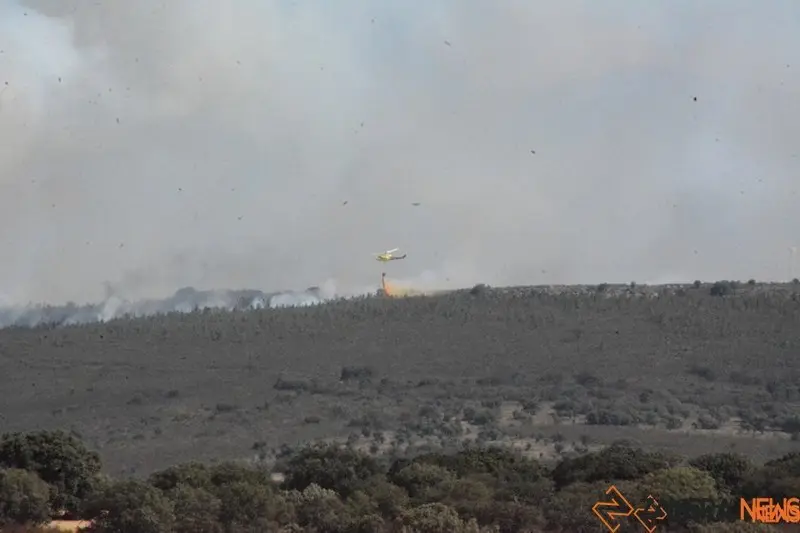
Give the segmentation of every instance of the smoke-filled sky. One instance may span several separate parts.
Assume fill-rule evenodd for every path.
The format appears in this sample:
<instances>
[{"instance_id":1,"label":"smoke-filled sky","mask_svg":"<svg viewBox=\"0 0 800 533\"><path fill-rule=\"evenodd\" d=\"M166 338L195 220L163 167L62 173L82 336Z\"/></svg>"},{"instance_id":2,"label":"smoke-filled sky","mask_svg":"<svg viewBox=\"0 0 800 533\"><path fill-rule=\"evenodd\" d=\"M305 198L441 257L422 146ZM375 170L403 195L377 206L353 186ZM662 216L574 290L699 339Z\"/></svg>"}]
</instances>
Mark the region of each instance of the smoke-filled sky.
<instances>
[{"instance_id":1,"label":"smoke-filled sky","mask_svg":"<svg viewBox=\"0 0 800 533\"><path fill-rule=\"evenodd\" d=\"M787 279L790 274L790 246L800 245L800 3L792 0L626 1L437 0L414 3L391 0L288 1L284 0L177 0L163 1L5 0L0 7L0 298L7 303L101 300L110 286L130 297L161 296L184 286L276 290L334 282L340 287L378 286L382 267L369 254L400 246L409 258L384 267L396 279L428 278L462 285L720 279Z\"/></svg>"}]
</instances>

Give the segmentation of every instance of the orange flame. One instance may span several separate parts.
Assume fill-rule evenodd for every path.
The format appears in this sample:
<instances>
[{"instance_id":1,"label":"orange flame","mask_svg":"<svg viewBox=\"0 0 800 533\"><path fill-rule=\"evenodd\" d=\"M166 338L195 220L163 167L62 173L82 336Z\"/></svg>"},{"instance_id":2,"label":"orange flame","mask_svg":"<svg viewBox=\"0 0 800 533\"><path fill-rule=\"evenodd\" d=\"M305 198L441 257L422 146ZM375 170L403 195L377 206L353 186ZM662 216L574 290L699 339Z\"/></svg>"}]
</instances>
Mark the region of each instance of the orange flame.
<instances>
[{"instance_id":1,"label":"orange flame","mask_svg":"<svg viewBox=\"0 0 800 533\"><path fill-rule=\"evenodd\" d=\"M392 297L412 296L425 294L424 293L407 287L400 287L391 283L386 280L385 273L382 273L382 279L381 283L382 291L385 296Z\"/></svg>"},{"instance_id":2,"label":"orange flame","mask_svg":"<svg viewBox=\"0 0 800 533\"><path fill-rule=\"evenodd\" d=\"M391 285L392 284L387 283L385 276L385 273L382 273L381 288L382 286L383 294L386 296L393 296L394 291Z\"/></svg>"}]
</instances>

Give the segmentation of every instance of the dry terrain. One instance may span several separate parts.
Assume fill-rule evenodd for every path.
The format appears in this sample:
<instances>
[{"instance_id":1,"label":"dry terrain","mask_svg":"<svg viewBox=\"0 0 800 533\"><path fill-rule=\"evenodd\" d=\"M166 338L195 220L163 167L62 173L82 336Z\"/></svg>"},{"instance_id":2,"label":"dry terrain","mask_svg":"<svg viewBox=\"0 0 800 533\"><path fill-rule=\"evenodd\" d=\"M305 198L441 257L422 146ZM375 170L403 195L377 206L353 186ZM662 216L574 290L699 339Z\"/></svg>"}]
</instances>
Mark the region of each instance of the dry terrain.
<instances>
[{"instance_id":1,"label":"dry terrain","mask_svg":"<svg viewBox=\"0 0 800 533\"><path fill-rule=\"evenodd\" d=\"M672 448L688 455L734 449L760 460L800 449L800 417L800 284L699 284L684 286L637 286L477 288L440 295L403 298L371 297L297 308L221 312L205 311L68 327L7 328L0 331L0 375L5 376L0 404L3 431L70 428L100 453L110 474L145 474L189 459L272 458L284 445L329 438L349 439L372 453L398 454L413 449L453 449L465 440L509 443L538 458L555 457L624 438L647 447Z\"/></svg>"}]
</instances>

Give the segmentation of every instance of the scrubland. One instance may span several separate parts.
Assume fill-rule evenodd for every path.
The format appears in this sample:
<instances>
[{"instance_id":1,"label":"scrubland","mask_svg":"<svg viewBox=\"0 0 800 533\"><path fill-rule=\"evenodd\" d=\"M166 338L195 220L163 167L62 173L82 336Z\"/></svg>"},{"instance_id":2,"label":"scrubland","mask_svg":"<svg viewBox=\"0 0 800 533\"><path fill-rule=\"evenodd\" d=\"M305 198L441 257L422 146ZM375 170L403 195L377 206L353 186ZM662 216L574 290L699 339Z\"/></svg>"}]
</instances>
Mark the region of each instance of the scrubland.
<instances>
[{"instance_id":1,"label":"scrubland","mask_svg":"<svg viewBox=\"0 0 800 533\"><path fill-rule=\"evenodd\" d=\"M728 505L740 496L797 495L800 484L800 361L800 284L698 283L684 286L591 286L492 288L483 286L434 296L342 300L311 307L233 312L201 311L70 327L11 328L0 331L0 375L8 376L0 404L6 440L60 428L98 455L96 471L111 477L90 482L78 498L81 516L97 518L97 509L122 505L118 490L127 482L127 506L146 506L162 520L159 531L305 531L469 531L497 526L502 531L602 531L591 505L613 481L638 498L654 491L670 503L674 528L687 527L685 500ZM189 510L210 505L205 525L186 526ZM121 527L113 511L103 519L107 532ZM245 501L258 503L258 511L241 510L249 518L233 517ZM7 456L5 466L37 470ZM36 479L12 483L33 487L48 475L38 473ZM179 467L191 461L218 465ZM167 469L170 482L154 482Z\"/></svg>"}]
</instances>

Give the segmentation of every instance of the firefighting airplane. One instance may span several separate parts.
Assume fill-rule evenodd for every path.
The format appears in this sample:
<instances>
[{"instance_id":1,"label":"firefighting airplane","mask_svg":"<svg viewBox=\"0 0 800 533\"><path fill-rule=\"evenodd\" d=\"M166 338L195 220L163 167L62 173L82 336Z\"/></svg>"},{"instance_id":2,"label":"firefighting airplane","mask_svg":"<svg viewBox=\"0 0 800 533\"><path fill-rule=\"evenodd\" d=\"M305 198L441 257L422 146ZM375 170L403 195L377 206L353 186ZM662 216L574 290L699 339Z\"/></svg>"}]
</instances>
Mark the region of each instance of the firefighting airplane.
<instances>
[{"instance_id":1,"label":"firefighting airplane","mask_svg":"<svg viewBox=\"0 0 800 533\"><path fill-rule=\"evenodd\" d=\"M406 253L399 257L393 254L399 250L399 247L394 249L388 250L382 253L376 253L374 254L377 261L384 262L405 259L406 257Z\"/></svg>"}]
</instances>

